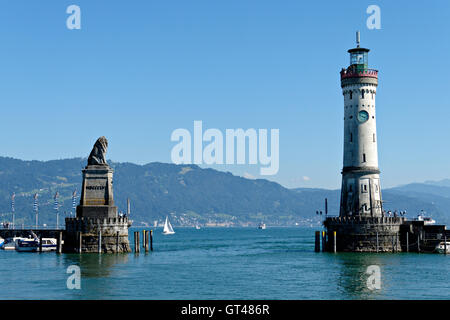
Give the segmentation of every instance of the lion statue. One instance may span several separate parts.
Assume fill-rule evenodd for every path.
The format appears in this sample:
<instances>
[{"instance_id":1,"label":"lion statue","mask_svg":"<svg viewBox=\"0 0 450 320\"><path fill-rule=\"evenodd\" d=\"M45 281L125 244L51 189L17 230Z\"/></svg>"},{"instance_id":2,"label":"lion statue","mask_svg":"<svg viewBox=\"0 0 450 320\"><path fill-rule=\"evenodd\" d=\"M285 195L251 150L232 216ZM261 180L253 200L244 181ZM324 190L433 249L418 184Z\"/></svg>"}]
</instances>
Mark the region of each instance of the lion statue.
<instances>
[{"instance_id":1,"label":"lion statue","mask_svg":"<svg viewBox=\"0 0 450 320\"><path fill-rule=\"evenodd\" d=\"M99 138L98 138L94 145L94 146L89 156L88 161L88 165L108 165L106 161L105 155L106 155L108 144L107 139L103 136Z\"/></svg>"}]
</instances>

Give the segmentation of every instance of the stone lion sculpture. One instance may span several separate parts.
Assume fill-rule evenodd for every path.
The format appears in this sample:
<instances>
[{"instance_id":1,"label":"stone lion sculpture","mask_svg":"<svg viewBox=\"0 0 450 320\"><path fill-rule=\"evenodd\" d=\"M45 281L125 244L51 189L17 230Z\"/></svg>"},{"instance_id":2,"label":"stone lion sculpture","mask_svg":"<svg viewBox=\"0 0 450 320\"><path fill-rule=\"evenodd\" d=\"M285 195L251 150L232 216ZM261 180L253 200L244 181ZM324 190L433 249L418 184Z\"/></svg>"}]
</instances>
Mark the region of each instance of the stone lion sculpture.
<instances>
[{"instance_id":1,"label":"stone lion sculpture","mask_svg":"<svg viewBox=\"0 0 450 320\"><path fill-rule=\"evenodd\" d=\"M107 139L103 136L99 138L98 138L94 145L94 146L89 156L88 161L88 165L107 165L106 159L105 157L107 150L108 144Z\"/></svg>"}]
</instances>

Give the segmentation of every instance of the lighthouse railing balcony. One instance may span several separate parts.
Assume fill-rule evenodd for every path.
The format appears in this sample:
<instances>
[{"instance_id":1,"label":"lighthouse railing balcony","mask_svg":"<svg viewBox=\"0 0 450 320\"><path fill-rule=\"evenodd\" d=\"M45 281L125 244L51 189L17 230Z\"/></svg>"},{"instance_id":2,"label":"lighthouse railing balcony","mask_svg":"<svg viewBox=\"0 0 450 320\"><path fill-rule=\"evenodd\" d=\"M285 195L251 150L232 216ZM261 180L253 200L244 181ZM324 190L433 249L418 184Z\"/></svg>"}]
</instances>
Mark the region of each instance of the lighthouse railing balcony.
<instances>
[{"instance_id":1,"label":"lighthouse railing balcony","mask_svg":"<svg viewBox=\"0 0 450 320\"><path fill-rule=\"evenodd\" d=\"M378 70L366 68L350 68L346 69L342 69L340 73L341 77L341 79L360 77L365 77L378 78Z\"/></svg>"}]
</instances>

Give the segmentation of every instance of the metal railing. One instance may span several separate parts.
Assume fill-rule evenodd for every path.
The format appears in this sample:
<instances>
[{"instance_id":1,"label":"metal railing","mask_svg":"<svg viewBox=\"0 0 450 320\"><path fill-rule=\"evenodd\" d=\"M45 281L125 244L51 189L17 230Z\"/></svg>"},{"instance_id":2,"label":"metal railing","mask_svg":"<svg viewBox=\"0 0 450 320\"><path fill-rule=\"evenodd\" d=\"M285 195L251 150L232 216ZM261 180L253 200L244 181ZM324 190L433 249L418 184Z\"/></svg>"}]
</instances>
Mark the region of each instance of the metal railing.
<instances>
[{"instance_id":1,"label":"metal railing","mask_svg":"<svg viewBox=\"0 0 450 320\"><path fill-rule=\"evenodd\" d=\"M340 74L341 76L341 80L343 79L357 77L365 77L378 78L378 70L372 69L356 69L353 68L349 69L343 69Z\"/></svg>"}]
</instances>

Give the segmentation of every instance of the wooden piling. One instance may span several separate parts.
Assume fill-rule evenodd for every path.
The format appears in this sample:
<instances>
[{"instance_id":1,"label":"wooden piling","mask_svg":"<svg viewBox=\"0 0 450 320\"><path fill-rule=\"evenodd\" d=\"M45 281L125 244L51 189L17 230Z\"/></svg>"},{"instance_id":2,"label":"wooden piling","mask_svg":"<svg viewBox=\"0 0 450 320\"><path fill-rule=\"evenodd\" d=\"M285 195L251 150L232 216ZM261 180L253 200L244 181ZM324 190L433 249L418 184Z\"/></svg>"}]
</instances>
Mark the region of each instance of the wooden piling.
<instances>
[{"instance_id":1,"label":"wooden piling","mask_svg":"<svg viewBox=\"0 0 450 320\"><path fill-rule=\"evenodd\" d=\"M322 252L326 252L327 251L326 248L326 232L324 231L322 231Z\"/></svg>"},{"instance_id":2,"label":"wooden piling","mask_svg":"<svg viewBox=\"0 0 450 320\"><path fill-rule=\"evenodd\" d=\"M376 233L376 251L378 254L379 250L379 235L377 231Z\"/></svg>"},{"instance_id":3,"label":"wooden piling","mask_svg":"<svg viewBox=\"0 0 450 320\"><path fill-rule=\"evenodd\" d=\"M336 253L337 251L337 238L336 231L333 231L333 252Z\"/></svg>"},{"instance_id":4,"label":"wooden piling","mask_svg":"<svg viewBox=\"0 0 450 320\"><path fill-rule=\"evenodd\" d=\"M116 253L120 252L119 251L119 241L120 237L119 232L118 230L116 233Z\"/></svg>"},{"instance_id":5,"label":"wooden piling","mask_svg":"<svg viewBox=\"0 0 450 320\"><path fill-rule=\"evenodd\" d=\"M98 253L102 253L102 234L101 230L99 230L98 243Z\"/></svg>"},{"instance_id":6,"label":"wooden piling","mask_svg":"<svg viewBox=\"0 0 450 320\"><path fill-rule=\"evenodd\" d=\"M42 233L40 233L39 238L39 252L42 253L42 246L43 242L42 237Z\"/></svg>"},{"instance_id":7,"label":"wooden piling","mask_svg":"<svg viewBox=\"0 0 450 320\"><path fill-rule=\"evenodd\" d=\"M139 253L140 251L140 232L135 232L136 242L136 252Z\"/></svg>"},{"instance_id":8,"label":"wooden piling","mask_svg":"<svg viewBox=\"0 0 450 320\"><path fill-rule=\"evenodd\" d=\"M446 236L445 229L444 231L444 254L447 254L447 245Z\"/></svg>"},{"instance_id":9,"label":"wooden piling","mask_svg":"<svg viewBox=\"0 0 450 320\"><path fill-rule=\"evenodd\" d=\"M134 234L134 250L136 254L138 251L137 240L137 236L135 231Z\"/></svg>"},{"instance_id":10,"label":"wooden piling","mask_svg":"<svg viewBox=\"0 0 450 320\"><path fill-rule=\"evenodd\" d=\"M146 244L147 246L146 239L146 230L143 230L142 235L143 233L143 246L144 252L147 252Z\"/></svg>"},{"instance_id":11,"label":"wooden piling","mask_svg":"<svg viewBox=\"0 0 450 320\"><path fill-rule=\"evenodd\" d=\"M149 233L147 230L145 233L145 252L147 253L149 250Z\"/></svg>"},{"instance_id":12,"label":"wooden piling","mask_svg":"<svg viewBox=\"0 0 450 320\"><path fill-rule=\"evenodd\" d=\"M150 230L150 250L153 251L153 230Z\"/></svg>"},{"instance_id":13,"label":"wooden piling","mask_svg":"<svg viewBox=\"0 0 450 320\"><path fill-rule=\"evenodd\" d=\"M320 252L320 231L316 231L315 234L315 252Z\"/></svg>"},{"instance_id":14,"label":"wooden piling","mask_svg":"<svg viewBox=\"0 0 450 320\"><path fill-rule=\"evenodd\" d=\"M396 233L395 238L395 252L398 252L398 233Z\"/></svg>"},{"instance_id":15,"label":"wooden piling","mask_svg":"<svg viewBox=\"0 0 450 320\"><path fill-rule=\"evenodd\" d=\"M78 253L82 253L82 237L83 237L81 232L77 232L78 238Z\"/></svg>"},{"instance_id":16,"label":"wooden piling","mask_svg":"<svg viewBox=\"0 0 450 320\"><path fill-rule=\"evenodd\" d=\"M417 248L419 254L420 252L420 237L418 233L417 235Z\"/></svg>"},{"instance_id":17,"label":"wooden piling","mask_svg":"<svg viewBox=\"0 0 450 320\"><path fill-rule=\"evenodd\" d=\"M406 232L406 252L409 252L409 232Z\"/></svg>"},{"instance_id":18,"label":"wooden piling","mask_svg":"<svg viewBox=\"0 0 450 320\"><path fill-rule=\"evenodd\" d=\"M60 231L58 232L57 245L57 253L61 254L62 252L62 231Z\"/></svg>"}]
</instances>

